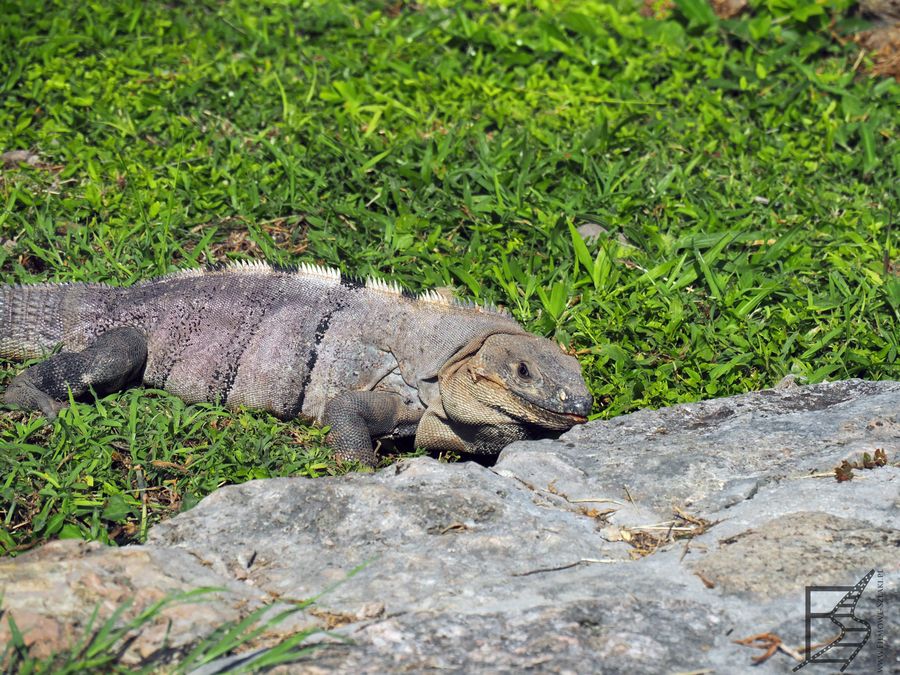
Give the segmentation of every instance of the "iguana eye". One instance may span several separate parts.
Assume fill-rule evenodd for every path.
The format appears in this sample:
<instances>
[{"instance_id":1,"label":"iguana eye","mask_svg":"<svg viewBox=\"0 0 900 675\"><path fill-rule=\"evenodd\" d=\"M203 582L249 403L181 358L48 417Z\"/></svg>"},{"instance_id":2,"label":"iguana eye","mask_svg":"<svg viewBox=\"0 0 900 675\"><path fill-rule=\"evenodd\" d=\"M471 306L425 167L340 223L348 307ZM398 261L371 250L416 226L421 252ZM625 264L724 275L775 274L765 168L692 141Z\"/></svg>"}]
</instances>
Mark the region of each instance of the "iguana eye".
<instances>
[{"instance_id":1,"label":"iguana eye","mask_svg":"<svg viewBox=\"0 0 900 675\"><path fill-rule=\"evenodd\" d=\"M525 363L519 363L517 370L519 377L526 379L530 377L530 371Z\"/></svg>"}]
</instances>

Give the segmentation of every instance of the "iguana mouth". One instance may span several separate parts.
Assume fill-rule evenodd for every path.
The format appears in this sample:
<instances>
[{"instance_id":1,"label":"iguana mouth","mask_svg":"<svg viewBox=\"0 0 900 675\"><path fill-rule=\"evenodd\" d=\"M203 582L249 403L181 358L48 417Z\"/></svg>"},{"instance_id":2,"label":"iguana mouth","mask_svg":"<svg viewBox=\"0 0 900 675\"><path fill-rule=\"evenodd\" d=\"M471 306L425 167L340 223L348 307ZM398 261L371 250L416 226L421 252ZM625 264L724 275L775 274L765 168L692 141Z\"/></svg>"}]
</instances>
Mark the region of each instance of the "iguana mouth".
<instances>
[{"instance_id":1,"label":"iguana mouth","mask_svg":"<svg viewBox=\"0 0 900 675\"><path fill-rule=\"evenodd\" d=\"M566 428L579 424L586 423L589 419L585 416L572 413L562 413L535 406L535 409L540 411L544 418L544 420L553 419L564 421L567 423ZM540 421L536 424L542 425Z\"/></svg>"},{"instance_id":2,"label":"iguana mouth","mask_svg":"<svg viewBox=\"0 0 900 675\"><path fill-rule=\"evenodd\" d=\"M522 420L528 423L551 428L569 428L574 425L587 422L587 417L576 413L562 412L547 408L533 401L510 389L508 384L494 374L477 369L471 372L473 381L482 380L502 392L501 401L504 396L513 396L518 403L523 405L532 415ZM510 410L504 410L501 404L490 403L491 407L505 414L511 414ZM561 427L556 424L546 424L546 422L557 422L565 425Z\"/></svg>"},{"instance_id":3,"label":"iguana mouth","mask_svg":"<svg viewBox=\"0 0 900 675\"><path fill-rule=\"evenodd\" d=\"M544 428L556 430L564 430L576 425L587 422L587 417L579 414L552 410L542 406L510 390L504 386L502 390L506 397L513 397L518 405L525 410L514 413L504 407L499 403L490 403L491 407L507 415L511 415L522 422Z\"/></svg>"}]
</instances>

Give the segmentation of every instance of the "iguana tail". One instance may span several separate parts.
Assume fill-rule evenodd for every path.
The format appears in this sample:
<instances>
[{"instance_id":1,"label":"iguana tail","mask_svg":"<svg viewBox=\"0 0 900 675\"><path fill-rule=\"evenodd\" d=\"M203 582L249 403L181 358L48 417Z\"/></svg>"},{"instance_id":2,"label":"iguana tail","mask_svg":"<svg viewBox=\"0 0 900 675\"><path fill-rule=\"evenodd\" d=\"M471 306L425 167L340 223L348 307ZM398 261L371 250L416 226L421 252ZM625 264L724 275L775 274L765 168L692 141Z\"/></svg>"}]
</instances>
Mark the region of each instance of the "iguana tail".
<instances>
[{"instance_id":1,"label":"iguana tail","mask_svg":"<svg viewBox=\"0 0 900 675\"><path fill-rule=\"evenodd\" d=\"M44 283L33 285L0 285L0 357L22 360L39 357L49 353L64 341L67 333L66 326L77 324L91 304L91 297L100 284L65 283L61 284Z\"/></svg>"}]
</instances>

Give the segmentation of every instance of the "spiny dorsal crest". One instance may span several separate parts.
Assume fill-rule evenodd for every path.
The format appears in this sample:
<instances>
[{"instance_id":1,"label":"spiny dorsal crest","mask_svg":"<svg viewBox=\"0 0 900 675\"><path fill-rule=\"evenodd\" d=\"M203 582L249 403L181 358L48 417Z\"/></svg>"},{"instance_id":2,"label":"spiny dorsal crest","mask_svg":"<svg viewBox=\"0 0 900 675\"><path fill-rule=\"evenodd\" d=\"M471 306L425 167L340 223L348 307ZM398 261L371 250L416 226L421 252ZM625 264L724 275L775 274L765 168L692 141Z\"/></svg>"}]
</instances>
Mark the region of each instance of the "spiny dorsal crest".
<instances>
[{"instance_id":1,"label":"spiny dorsal crest","mask_svg":"<svg viewBox=\"0 0 900 675\"><path fill-rule=\"evenodd\" d=\"M295 266L279 266L260 261L248 261L241 260L231 262L224 267L225 271L252 274L286 274L306 277L336 284L341 284L341 273L339 269L305 263L301 263Z\"/></svg>"},{"instance_id":2,"label":"spiny dorsal crest","mask_svg":"<svg viewBox=\"0 0 900 675\"><path fill-rule=\"evenodd\" d=\"M365 283L366 288L378 292L409 298L422 303L495 314L508 318L512 318L511 314L505 309L492 304L479 304L471 301L458 299L453 294L451 290L445 287L426 290L416 296L395 282L369 277Z\"/></svg>"},{"instance_id":3,"label":"spiny dorsal crest","mask_svg":"<svg viewBox=\"0 0 900 675\"><path fill-rule=\"evenodd\" d=\"M372 277L368 277L365 281L365 288L378 292L401 296L409 296L409 293L396 282L384 280Z\"/></svg>"},{"instance_id":4,"label":"spiny dorsal crest","mask_svg":"<svg viewBox=\"0 0 900 675\"><path fill-rule=\"evenodd\" d=\"M244 274L262 276L278 274L289 274L312 278L337 284L341 283L341 274L338 269L306 263L301 263L295 266L283 266L273 265L263 261L243 260L234 260L225 262L215 263L203 267L187 268L159 278L158 279L180 278L202 276L212 274Z\"/></svg>"},{"instance_id":5,"label":"spiny dorsal crest","mask_svg":"<svg viewBox=\"0 0 900 675\"><path fill-rule=\"evenodd\" d=\"M231 273L255 275L284 274L300 276L338 284L342 283L342 275L339 269L306 263L300 263L294 266L280 266L261 261L235 260L202 267L185 269L157 279L180 278L220 273ZM430 289L416 295L403 288L399 283L368 276L363 284L367 290L398 296L427 304L495 314L505 317L511 318L511 314L505 309L492 304L482 304L456 298L449 288Z\"/></svg>"}]
</instances>

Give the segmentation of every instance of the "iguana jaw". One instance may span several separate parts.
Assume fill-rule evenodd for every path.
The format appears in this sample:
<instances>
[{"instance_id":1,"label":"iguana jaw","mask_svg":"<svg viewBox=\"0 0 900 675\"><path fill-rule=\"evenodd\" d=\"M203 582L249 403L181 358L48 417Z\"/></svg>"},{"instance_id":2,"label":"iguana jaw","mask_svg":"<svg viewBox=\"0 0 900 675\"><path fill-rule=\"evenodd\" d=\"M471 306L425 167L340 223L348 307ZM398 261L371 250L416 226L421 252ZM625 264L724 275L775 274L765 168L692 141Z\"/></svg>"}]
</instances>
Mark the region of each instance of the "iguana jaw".
<instances>
[{"instance_id":1,"label":"iguana jaw","mask_svg":"<svg viewBox=\"0 0 900 675\"><path fill-rule=\"evenodd\" d=\"M554 410L541 406L509 389L506 384L492 377L480 375L474 387L480 386L482 390L477 392L478 399L487 406L518 421L543 428L554 430L564 430L576 425L587 422L587 416L578 412L563 412ZM582 403L586 413L590 406L589 398L586 403ZM487 395L486 388L490 388L491 393Z\"/></svg>"}]
</instances>

